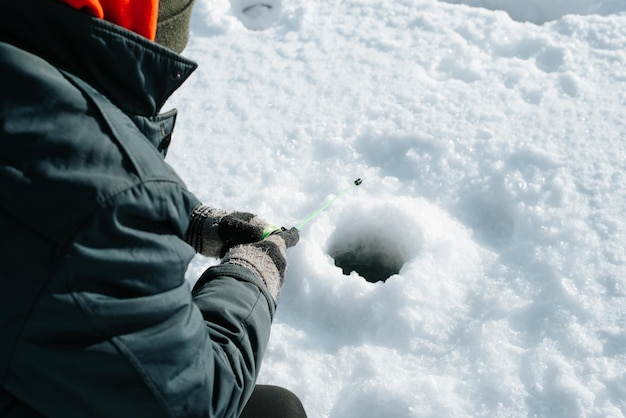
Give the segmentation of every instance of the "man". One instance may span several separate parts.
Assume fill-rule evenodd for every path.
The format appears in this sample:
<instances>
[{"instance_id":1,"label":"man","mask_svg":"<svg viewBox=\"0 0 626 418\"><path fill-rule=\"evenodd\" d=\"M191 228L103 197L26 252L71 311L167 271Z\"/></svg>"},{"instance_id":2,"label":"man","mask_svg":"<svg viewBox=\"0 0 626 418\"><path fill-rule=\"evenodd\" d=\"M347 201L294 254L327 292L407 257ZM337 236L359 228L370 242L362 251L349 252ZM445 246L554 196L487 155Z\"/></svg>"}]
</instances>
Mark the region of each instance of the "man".
<instances>
[{"instance_id":1,"label":"man","mask_svg":"<svg viewBox=\"0 0 626 418\"><path fill-rule=\"evenodd\" d=\"M65 417L163 417L305 416L300 403L290 391L264 386L254 389L286 267L285 250L298 241L297 230L274 230L253 214L218 210L202 205L164 161L177 111L158 114L167 97L196 69L196 64L176 54L186 45L192 0L101 0L0 0L0 417L60 416ZM207 270L190 292L183 275L195 252L222 259L220 264Z\"/></svg>"}]
</instances>

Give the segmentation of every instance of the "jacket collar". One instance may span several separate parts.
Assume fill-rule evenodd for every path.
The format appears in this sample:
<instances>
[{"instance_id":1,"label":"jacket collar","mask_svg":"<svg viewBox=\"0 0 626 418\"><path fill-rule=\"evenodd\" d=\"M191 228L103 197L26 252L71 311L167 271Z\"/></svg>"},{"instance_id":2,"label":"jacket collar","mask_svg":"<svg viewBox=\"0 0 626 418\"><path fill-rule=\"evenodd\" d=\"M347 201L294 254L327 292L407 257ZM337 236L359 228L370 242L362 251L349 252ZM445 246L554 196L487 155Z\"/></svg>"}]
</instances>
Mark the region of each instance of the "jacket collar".
<instances>
[{"instance_id":1,"label":"jacket collar","mask_svg":"<svg viewBox=\"0 0 626 418\"><path fill-rule=\"evenodd\" d=\"M20 0L3 3L3 11L0 15L0 40L8 42L44 58L52 64L81 78L105 95L126 113L150 117L156 115L169 97L197 68L197 64L141 36L103 20L92 17L54 0Z\"/></svg>"}]
</instances>

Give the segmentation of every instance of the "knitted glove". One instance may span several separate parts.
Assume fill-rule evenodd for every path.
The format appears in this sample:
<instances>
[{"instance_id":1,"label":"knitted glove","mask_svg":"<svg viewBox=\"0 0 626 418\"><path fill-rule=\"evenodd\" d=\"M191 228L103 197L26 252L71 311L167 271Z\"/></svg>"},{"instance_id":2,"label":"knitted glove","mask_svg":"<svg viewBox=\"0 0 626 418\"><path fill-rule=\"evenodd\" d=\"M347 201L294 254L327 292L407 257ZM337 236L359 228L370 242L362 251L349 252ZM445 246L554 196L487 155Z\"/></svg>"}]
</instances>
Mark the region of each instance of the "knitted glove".
<instances>
[{"instance_id":1,"label":"knitted glove","mask_svg":"<svg viewBox=\"0 0 626 418\"><path fill-rule=\"evenodd\" d=\"M197 253L210 257L223 257L227 250L236 245L255 242L262 240L264 228L270 225L253 214L245 212L228 211L200 205L193 210L186 236L186 242L193 246Z\"/></svg>"},{"instance_id":2,"label":"knitted glove","mask_svg":"<svg viewBox=\"0 0 626 418\"><path fill-rule=\"evenodd\" d=\"M284 281L287 264L286 257L286 249L295 245L299 239L299 234L297 228L292 228L289 230L284 230L271 235L263 241L236 246L230 249L222 261L223 264L231 264L241 266L250 270L263 280L275 301L277 301Z\"/></svg>"}]
</instances>

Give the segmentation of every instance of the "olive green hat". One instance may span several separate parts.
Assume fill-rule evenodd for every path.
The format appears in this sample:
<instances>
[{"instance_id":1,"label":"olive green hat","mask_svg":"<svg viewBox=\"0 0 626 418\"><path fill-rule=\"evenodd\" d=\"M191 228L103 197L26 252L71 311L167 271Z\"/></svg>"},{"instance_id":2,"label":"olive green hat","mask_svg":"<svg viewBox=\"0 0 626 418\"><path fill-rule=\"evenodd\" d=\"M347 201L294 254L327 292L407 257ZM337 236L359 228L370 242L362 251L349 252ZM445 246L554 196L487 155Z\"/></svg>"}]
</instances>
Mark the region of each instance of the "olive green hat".
<instances>
[{"instance_id":1,"label":"olive green hat","mask_svg":"<svg viewBox=\"0 0 626 418\"><path fill-rule=\"evenodd\" d=\"M189 38L190 18L194 0L160 0L159 4L158 17L155 41L160 44L180 54L187 44Z\"/></svg>"}]
</instances>

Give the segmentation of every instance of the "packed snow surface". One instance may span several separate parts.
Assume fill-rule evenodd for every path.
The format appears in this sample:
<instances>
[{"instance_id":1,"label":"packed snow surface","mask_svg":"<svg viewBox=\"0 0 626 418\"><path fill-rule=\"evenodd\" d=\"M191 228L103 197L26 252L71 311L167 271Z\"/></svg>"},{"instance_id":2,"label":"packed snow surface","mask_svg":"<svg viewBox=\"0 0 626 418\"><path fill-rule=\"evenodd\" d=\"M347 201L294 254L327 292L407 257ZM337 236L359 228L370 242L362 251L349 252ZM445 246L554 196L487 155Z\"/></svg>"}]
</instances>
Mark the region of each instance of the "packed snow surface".
<instances>
[{"instance_id":1,"label":"packed snow surface","mask_svg":"<svg viewBox=\"0 0 626 418\"><path fill-rule=\"evenodd\" d=\"M218 207L251 211L279 225L296 226L322 205L348 190L301 229L301 242L289 252L290 265L259 382L286 386L300 396L311 418L500 417L625 417L626 409L626 4L623 0L267 0L197 0L192 23L192 36L185 55L199 62L200 68L167 104L181 111L168 160L201 200ZM194 258L187 275L191 283L215 259ZM364 279L372 271L387 280L371 283ZM345 274L335 259L348 260ZM351 187L355 178L363 178L363 185Z\"/></svg>"}]
</instances>

